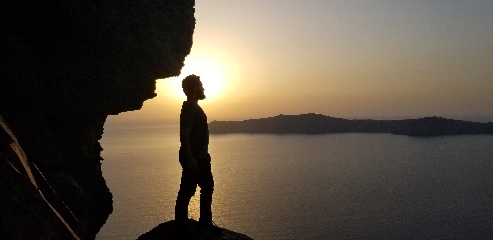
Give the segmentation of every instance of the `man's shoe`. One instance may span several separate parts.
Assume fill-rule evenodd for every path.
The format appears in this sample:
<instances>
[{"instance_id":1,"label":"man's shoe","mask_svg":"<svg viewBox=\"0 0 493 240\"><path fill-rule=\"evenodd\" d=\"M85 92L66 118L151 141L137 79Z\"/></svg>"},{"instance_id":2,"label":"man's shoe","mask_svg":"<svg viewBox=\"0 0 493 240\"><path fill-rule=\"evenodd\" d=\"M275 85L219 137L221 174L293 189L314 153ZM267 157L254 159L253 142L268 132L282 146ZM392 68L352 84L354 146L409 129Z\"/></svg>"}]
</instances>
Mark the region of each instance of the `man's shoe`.
<instances>
[{"instance_id":1,"label":"man's shoe","mask_svg":"<svg viewBox=\"0 0 493 240\"><path fill-rule=\"evenodd\" d=\"M201 222L199 221L197 226L200 230L216 235L221 235L223 231L223 229L217 226L213 221L209 222Z\"/></svg>"}]
</instances>

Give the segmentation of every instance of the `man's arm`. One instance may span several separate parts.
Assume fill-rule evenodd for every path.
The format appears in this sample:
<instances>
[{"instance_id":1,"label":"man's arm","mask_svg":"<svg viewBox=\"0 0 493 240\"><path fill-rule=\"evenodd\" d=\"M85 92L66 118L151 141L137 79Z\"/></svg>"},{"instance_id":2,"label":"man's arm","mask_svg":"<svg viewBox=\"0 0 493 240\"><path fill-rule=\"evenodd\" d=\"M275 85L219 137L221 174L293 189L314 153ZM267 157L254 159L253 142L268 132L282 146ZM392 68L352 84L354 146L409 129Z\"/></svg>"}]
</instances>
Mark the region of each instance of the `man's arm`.
<instances>
[{"instance_id":1,"label":"man's arm","mask_svg":"<svg viewBox=\"0 0 493 240\"><path fill-rule=\"evenodd\" d=\"M190 136L191 128L189 127L181 126L180 129L180 135L181 149L183 154L184 160L184 166L182 167L186 168L191 171L196 171L197 169L197 161L193 156L191 150L190 140Z\"/></svg>"}]
</instances>

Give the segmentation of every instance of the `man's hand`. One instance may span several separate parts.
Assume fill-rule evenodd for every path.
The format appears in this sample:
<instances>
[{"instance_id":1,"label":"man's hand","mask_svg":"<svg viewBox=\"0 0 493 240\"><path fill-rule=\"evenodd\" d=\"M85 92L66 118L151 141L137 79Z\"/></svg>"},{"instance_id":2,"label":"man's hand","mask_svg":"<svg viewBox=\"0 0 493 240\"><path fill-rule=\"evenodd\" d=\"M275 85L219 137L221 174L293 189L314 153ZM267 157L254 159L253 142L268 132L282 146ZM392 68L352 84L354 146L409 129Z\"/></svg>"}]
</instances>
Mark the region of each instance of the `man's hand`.
<instances>
[{"instance_id":1,"label":"man's hand","mask_svg":"<svg viewBox=\"0 0 493 240\"><path fill-rule=\"evenodd\" d=\"M186 166L187 170L194 172L196 172L198 168L198 164L197 160L193 157L189 157L187 161L186 162Z\"/></svg>"}]
</instances>

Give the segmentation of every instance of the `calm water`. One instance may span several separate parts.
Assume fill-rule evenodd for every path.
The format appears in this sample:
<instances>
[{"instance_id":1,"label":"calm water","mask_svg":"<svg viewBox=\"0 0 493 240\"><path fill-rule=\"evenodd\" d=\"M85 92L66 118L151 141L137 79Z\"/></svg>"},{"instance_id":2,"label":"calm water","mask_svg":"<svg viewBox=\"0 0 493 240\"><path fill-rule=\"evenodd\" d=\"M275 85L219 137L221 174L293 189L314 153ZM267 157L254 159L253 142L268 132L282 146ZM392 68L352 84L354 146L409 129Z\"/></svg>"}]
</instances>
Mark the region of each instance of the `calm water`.
<instances>
[{"instance_id":1,"label":"calm water","mask_svg":"<svg viewBox=\"0 0 493 240\"><path fill-rule=\"evenodd\" d=\"M493 239L493 136L482 135L427 138L415 138L382 134L283 135L241 134L224 135L211 135L210 144L216 188L213 205L214 221L219 225L248 235L255 239L448 239ZM114 211L96 239L134 239L163 222L173 219L174 203L178 189L181 171L177 158L179 144L178 125L150 125L142 126L120 125L107 123L102 141L103 173L113 195ZM190 206L191 217L198 219L198 199L194 197Z\"/></svg>"}]
</instances>

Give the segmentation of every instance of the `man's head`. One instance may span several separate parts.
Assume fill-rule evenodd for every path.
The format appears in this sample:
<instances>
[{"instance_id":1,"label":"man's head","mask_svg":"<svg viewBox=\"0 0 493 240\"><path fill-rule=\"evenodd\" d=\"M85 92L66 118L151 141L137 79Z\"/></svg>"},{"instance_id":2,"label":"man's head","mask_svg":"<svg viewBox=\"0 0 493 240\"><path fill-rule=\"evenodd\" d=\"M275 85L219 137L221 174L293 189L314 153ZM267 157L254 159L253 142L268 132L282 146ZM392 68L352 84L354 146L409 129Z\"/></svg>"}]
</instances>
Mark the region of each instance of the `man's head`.
<instances>
[{"instance_id":1,"label":"man's head","mask_svg":"<svg viewBox=\"0 0 493 240\"><path fill-rule=\"evenodd\" d=\"M190 75L186 77L185 77L182 82L182 88L185 94L188 98L195 98L199 100L202 100L206 98L205 93L204 95L204 90L201 80L200 82L200 77L195 75Z\"/></svg>"}]
</instances>

